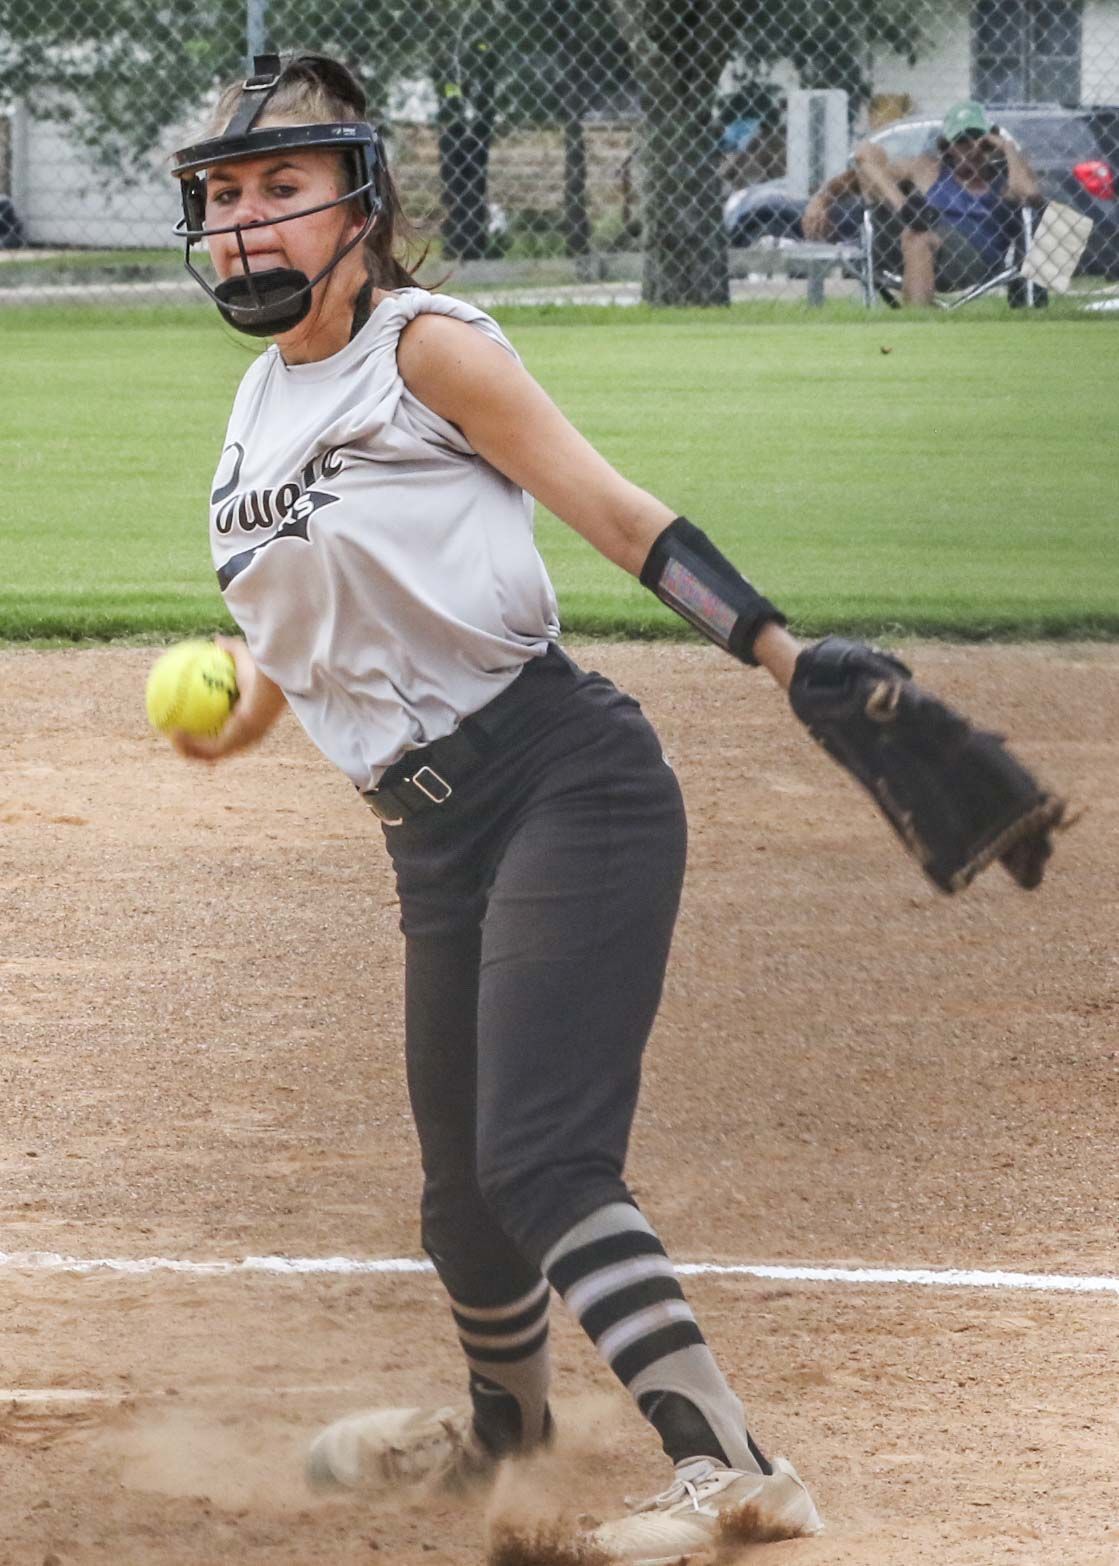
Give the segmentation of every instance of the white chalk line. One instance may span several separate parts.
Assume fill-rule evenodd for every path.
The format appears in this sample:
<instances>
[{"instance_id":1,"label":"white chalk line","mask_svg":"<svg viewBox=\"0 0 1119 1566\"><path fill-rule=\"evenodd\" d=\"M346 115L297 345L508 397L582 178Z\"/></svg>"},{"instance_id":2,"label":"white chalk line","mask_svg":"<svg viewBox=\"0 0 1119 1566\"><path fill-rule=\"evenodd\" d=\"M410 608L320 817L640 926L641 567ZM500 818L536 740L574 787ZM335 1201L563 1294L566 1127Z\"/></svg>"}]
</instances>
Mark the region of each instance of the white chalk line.
<instances>
[{"instance_id":1,"label":"white chalk line","mask_svg":"<svg viewBox=\"0 0 1119 1566\"><path fill-rule=\"evenodd\" d=\"M844 1267L703 1262L674 1264L676 1272L683 1276L746 1277L778 1282L929 1287L1119 1295L1119 1277L931 1268ZM337 1275L420 1274L434 1271L430 1262L413 1258L386 1258L251 1256L238 1260L197 1261L156 1257L82 1259L51 1252L0 1252L0 1269L90 1274L145 1275L164 1271L202 1277L252 1274L289 1275Z\"/></svg>"},{"instance_id":2,"label":"white chalk line","mask_svg":"<svg viewBox=\"0 0 1119 1566\"><path fill-rule=\"evenodd\" d=\"M140 1392L132 1389L101 1390L52 1386L48 1387L0 1387L0 1408L28 1408L36 1412L56 1406L107 1403L115 1404L165 1401L178 1402L179 1392L165 1389L150 1389ZM241 1398L258 1397L270 1401L278 1397L293 1396L353 1394L353 1384L343 1383L317 1383L296 1386L254 1387L238 1383L232 1388L228 1383L209 1386L191 1385L191 1402L196 1402L208 1395L225 1400L233 1388Z\"/></svg>"}]
</instances>

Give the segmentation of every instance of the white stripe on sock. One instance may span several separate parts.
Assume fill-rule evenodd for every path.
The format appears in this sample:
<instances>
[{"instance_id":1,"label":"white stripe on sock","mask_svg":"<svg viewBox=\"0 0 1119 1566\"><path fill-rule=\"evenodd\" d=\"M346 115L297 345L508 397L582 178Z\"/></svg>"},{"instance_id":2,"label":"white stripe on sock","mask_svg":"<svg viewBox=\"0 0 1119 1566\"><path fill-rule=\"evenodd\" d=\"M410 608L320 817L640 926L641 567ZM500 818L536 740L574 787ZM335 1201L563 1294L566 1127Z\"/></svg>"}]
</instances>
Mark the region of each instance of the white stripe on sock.
<instances>
[{"instance_id":1,"label":"white stripe on sock","mask_svg":"<svg viewBox=\"0 0 1119 1566\"><path fill-rule=\"evenodd\" d=\"M674 1276L674 1269L666 1256L653 1254L633 1258L606 1266L578 1280L564 1295L564 1303L580 1319L587 1309L602 1298L634 1283L656 1276Z\"/></svg>"},{"instance_id":2,"label":"white stripe on sock","mask_svg":"<svg viewBox=\"0 0 1119 1566\"><path fill-rule=\"evenodd\" d=\"M574 1250L621 1232L639 1232L654 1236L653 1229L640 1211L629 1203L618 1202L607 1204L573 1226L545 1255L541 1264L541 1271L548 1276L557 1261Z\"/></svg>"},{"instance_id":3,"label":"white stripe on sock","mask_svg":"<svg viewBox=\"0 0 1119 1566\"><path fill-rule=\"evenodd\" d=\"M603 1332L596 1342L596 1349L609 1364L624 1349L639 1339L675 1322L694 1320L693 1313L686 1300L677 1299L659 1302L635 1313Z\"/></svg>"},{"instance_id":4,"label":"white stripe on sock","mask_svg":"<svg viewBox=\"0 0 1119 1566\"><path fill-rule=\"evenodd\" d=\"M456 1324L459 1337L464 1346L482 1349L489 1348L501 1350L512 1349L530 1342L548 1328L548 1317L544 1315L527 1327L515 1333L487 1334L473 1333L466 1330Z\"/></svg>"},{"instance_id":5,"label":"white stripe on sock","mask_svg":"<svg viewBox=\"0 0 1119 1566\"><path fill-rule=\"evenodd\" d=\"M453 1309L460 1314L481 1322L491 1322L515 1317L539 1302L547 1295L550 1287L545 1277L527 1293L518 1299L502 1305L491 1307L480 1307L468 1306L452 1298Z\"/></svg>"}]
</instances>

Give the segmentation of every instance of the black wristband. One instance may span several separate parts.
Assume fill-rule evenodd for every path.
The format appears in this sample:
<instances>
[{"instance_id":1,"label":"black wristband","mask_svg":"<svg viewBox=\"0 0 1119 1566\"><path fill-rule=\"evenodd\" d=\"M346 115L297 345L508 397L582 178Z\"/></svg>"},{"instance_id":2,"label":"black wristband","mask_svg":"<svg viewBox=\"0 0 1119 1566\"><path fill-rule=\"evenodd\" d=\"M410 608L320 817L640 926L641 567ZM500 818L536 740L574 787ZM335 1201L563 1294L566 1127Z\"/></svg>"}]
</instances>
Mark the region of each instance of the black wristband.
<instances>
[{"instance_id":1,"label":"black wristband","mask_svg":"<svg viewBox=\"0 0 1119 1566\"><path fill-rule=\"evenodd\" d=\"M677 517L656 539L640 573L640 581L662 601L712 641L746 664L757 665L752 646L765 623L787 624L786 617L736 570L703 532L683 517Z\"/></svg>"},{"instance_id":2,"label":"black wristband","mask_svg":"<svg viewBox=\"0 0 1119 1566\"><path fill-rule=\"evenodd\" d=\"M902 225L915 233L927 232L934 227L939 217L937 210L929 205L924 194L914 189L906 198L898 213Z\"/></svg>"}]
</instances>

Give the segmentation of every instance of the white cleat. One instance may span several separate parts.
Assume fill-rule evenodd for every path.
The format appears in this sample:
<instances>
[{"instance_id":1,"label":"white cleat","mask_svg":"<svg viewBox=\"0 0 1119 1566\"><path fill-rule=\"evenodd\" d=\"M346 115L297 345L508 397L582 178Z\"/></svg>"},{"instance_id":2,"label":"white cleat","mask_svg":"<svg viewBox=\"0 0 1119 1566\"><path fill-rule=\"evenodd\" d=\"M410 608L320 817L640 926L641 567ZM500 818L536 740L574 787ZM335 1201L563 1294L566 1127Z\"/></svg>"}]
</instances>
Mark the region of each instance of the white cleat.
<instances>
[{"instance_id":1,"label":"white cleat","mask_svg":"<svg viewBox=\"0 0 1119 1566\"><path fill-rule=\"evenodd\" d=\"M776 1457L771 1475L733 1470L706 1458L680 1467L674 1485L636 1508L628 1517L601 1525L587 1535L587 1542L608 1561L629 1563L633 1566L674 1566L717 1545L773 1542L821 1533L823 1525L810 1495L790 1462Z\"/></svg>"},{"instance_id":2,"label":"white cleat","mask_svg":"<svg viewBox=\"0 0 1119 1566\"><path fill-rule=\"evenodd\" d=\"M464 1408L446 1407L437 1409L391 1408L371 1411L342 1418L323 1430L313 1441L307 1456L306 1473L310 1486L318 1491L344 1487L372 1496L403 1486L455 1489L491 1475L497 1464L474 1434L472 1413Z\"/></svg>"}]
</instances>

